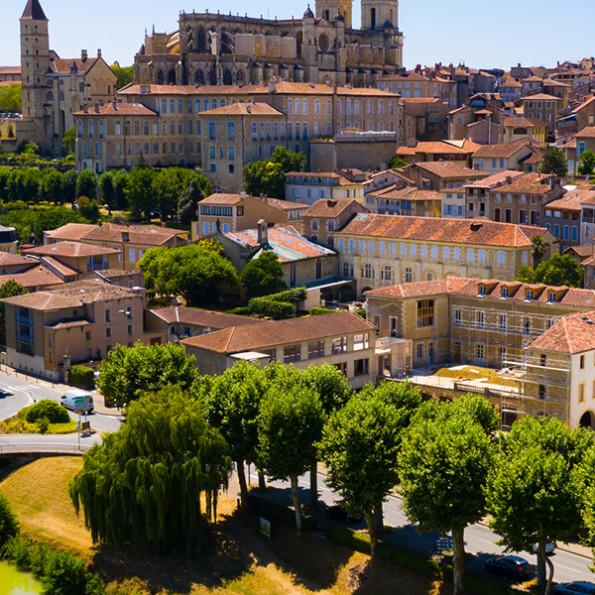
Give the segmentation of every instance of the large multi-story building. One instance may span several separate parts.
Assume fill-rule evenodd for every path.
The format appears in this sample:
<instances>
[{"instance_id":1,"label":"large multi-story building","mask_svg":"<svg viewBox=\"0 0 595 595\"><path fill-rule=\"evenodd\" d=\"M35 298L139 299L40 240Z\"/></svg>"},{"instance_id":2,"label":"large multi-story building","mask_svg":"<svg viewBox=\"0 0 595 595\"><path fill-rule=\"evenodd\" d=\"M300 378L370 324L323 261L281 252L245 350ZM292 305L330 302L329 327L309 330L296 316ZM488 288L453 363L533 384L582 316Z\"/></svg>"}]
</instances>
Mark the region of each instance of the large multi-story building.
<instances>
[{"instance_id":1,"label":"large multi-story building","mask_svg":"<svg viewBox=\"0 0 595 595\"><path fill-rule=\"evenodd\" d=\"M107 102L115 98L117 77L103 59L99 49L96 58L90 58L86 50L82 50L80 59L60 59L56 52L50 50L48 20L38 0L28 0L26 7L20 20L21 38L22 119L17 124L17 140L35 141L43 150L57 153L61 150L63 134L74 125L73 114L93 103L101 101Z\"/></svg>"},{"instance_id":2,"label":"large multi-story building","mask_svg":"<svg viewBox=\"0 0 595 595\"><path fill-rule=\"evenodd\" d=\"M513 280L520 265L533 265L531 253L533 238L540 236L544 238L550 254L558 253L558 241L546 228L500 223L486 220L430 218L387 215L359 214L340 232L335 235L335 245L340 255L340 269L344 279L355 279L357 293L361 295L368 290L399 283L442 279L450 275L460 277L496 278L504 280Z\"/></svg>"},{"instance_id":3,"label":"large multi-story building","mask_svg":"<svg viewBox=\"0 0 595 595\"><path fill-rule=\"evenodd\" d=\"M401 68L403 37L398 27L398 0L361 0L361 27L358 31L352 27L352 0L315 0L315 14L308 5L302 19L277 20L208 13L180 12L178 30L171 33L154 33L145 36L144 43L135 57L134 78L140 83L191 85L245 84L267 82L275 78L302 82L348 84L359 86L371 85L383 74L395 73Z\"/></svg>"}]
</instances>

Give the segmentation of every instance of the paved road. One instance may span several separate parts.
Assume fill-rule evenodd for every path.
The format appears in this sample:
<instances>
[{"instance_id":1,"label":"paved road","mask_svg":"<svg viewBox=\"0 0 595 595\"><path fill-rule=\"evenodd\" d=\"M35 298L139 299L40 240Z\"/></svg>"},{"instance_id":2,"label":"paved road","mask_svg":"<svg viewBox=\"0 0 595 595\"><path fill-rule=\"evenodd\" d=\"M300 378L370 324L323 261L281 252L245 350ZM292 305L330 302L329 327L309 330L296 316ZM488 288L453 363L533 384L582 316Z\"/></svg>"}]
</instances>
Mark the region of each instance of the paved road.
<instances>
[{"instance_id":1,"label":"paved road","mask_svg":"<svg viewBox=\"0 0 595 595\"><path fill-rule=\"evenodd\" d=\"M34 400L49 399L59 402L61 394L52 388L52 384L41 380L35 381L22 377L0 373L0 391L2 391L0 398L0 420L6 419L13 416L22 408L32 404ZM93 414L88 417L93 429L100 431L116 431L121 425L116 416L101 414ZM79 416L69 411L72 420L78 421Z\"/></svg>"},{"instance_id":2,"label":"paved road","mask_svg":"<svg viewBox=\"0 0 595 595\"><path fill-rule=\"evenodd\" d=\"M28 452L35 451L40 452L57 450L74 451L80 450L85 451L89 449L93 444L101 442L101 437L98 431L89 435L79 436L77 434L57 435L19 434L0 435L0 452L8 450L13 453L15 449L20 449L24 452Z\"/></svg>"},{"instance_id":3,"label":"paved road","mask_svg":"<svg viewBox=\"0 0 595 595\"><path fill-rule=\"evenodd\" d=\"M419 533L407 518L402 508L402 502L398 497L390 496L383 505L385 524L394 530L385 540L426 555L433 553L436 540L439 536L438 532ZM496 544L498 537L484 524L475 524L465 530L465 552L476 555L471 562L467 564L466 568L480 574L485 572L485 560L491 555L504 553L504 548ZM584 580L595 581L595 576L588 569L591 559L576 553L558 548L551 558L554 564L554 580L561 582ZM328 504L336 503L337 498L324 482L324 476L319 473L318 488L321 500ZM309 473L299 479L302 502L309 503ZM269 481L268 485L284 489L284 495L288 502L290 497L288 482ZM536 566L536 556L524 552L519 554ZM256 473L251 473L250 478L253 485L257 484L258 479ZM361 528L356 524L353 528ZM364 520L360 526L365 526Z\"/></svg>"}]
</instances>

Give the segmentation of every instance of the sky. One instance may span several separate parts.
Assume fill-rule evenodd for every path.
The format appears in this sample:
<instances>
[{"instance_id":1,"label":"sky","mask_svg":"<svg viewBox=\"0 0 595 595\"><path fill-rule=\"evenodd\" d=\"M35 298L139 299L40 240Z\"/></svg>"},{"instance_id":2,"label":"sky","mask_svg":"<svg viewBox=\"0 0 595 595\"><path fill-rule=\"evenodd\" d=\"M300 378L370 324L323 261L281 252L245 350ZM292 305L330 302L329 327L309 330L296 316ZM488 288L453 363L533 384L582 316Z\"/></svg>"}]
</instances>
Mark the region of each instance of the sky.
<instances>
[{"instance_id":1,"label":"sky","mask_svg":"<svg viewBox=\"0 0 595 595\"><path fill-rule=\"evenodd\" d=\"M497 3L473 2L469 0L401 0L399 8L399 27L405 36L404 51L404 67L413 68L417 65L464 63L472 67L508 69L517 64L553 67L557 61L578 60L595 54L595 45L592 29L595 18L595 3L591 0L566 0L562 3L552 0L501 0ZM132 64L136 53L143 42L145 29L166 32L176 30L179 10L201 12L205 10L238 13L256 17L300 18L308 4L284 2L278 4L263 0L220 0L209 4L178 0L165 2L161 0L40 0L50 23L50 47L63 58L79 57L81 49L87 49L90 56L95 56L99 47L110 65L116 60L123 66ZM27 0L2 0L1 20L3 25L0 37L0 66L20 64L19 20ZM359 27L360 3L356 0L354 4L354 26Z\"/></svg>"}]
</instances>

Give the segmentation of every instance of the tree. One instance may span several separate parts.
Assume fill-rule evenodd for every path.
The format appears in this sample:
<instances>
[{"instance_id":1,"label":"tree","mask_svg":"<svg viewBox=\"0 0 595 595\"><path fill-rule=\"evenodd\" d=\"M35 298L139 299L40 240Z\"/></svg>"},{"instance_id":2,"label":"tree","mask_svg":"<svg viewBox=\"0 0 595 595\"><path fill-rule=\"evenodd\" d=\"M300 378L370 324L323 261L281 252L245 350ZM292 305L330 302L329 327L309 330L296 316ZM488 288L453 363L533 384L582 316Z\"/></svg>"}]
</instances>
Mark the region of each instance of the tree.
<instances>
[{"instance_id":1,"label":"tree","mask_svg":"<svg viewBox=\"0 0 595 595\"><path fill-rule=\"evenodd\" d=\"M149 221L151 212L157 206L156 195L153 183L156 174L155 170L144 167L133 167L128 176L127 186L125 191L127 200L131 210L133 218L138 219L142 216Z\"/></svg>"},{"instance_id":2,"label":"tree","mask_svg":"<svg viewBox=\"0 0 595 595\"><path fill-rule=\"evenodd\" d=\"M92 223L97 223L100 218L100 213L99 206L96 200L92 200L85 196L81 196L77 199L76 203L80 212L82 216L89 220Z\"/></svg>"},{"instance_id":3,"label":"tree","mask_svg":"<svg viewBox=\"0 0 595 595\"><path fill-rule=\"evenodd\" d=\"M129 205L127 195L128 180L129 176L125 170L116 170L113 174L114 197L116 208L122 210L129 208Z\"/></svg>"},{"instance_id":4,"label":"tree","mask_svg":"<svg viewBox=\"0 0 595 595\"><path fill-rule=\"evenodd\" d=\"M547 244L542 236L534 236L531 241L531 253L533 261L533 268L536 268L542 261L544 257L548 255L549 249L549 245Z\"/></svg>"},{"instance_id":5,"label":"tree","mask_svg":"<svg viewBox=\"0 0 595 595\"><path fill-rule=\"evenodd\" d=\"M121 408L128 405L138 397L140 391L157 391L170 384L179 386L183 390L189 390L193 385L198 377L194 356L186 356L185 350L183 346L170 343L163 345L145 345L139 341L132 347L128 347L118 344L109 352L107 359L102 361L97 382L98 388L105 397L113 400L117 407Z\"/></svg>"},{"instance_id":6,"label":"tree","mask_svg":"<svg viewBox=\"0 0 595 595\"><path fill-rule=\"evenodd\" d=\"M487 509L491 516L489 526L502 537L501 542L508 550L532 552L537 544L539 564L538 569L538 585L546 587L546 595L550 591L554 567L544 551L548 541L564 541L577 534L581 527L581 506L580 495L573 473L575 462L583 449L577 450L576 443L583 445L583 437L570 432L565 424L554 418L533 418L528 416L513 423L510 434L501 438L500 450L494 464L489 471L486 486ZM546 584L545 563L549 566L550 572Z\"/></svg>"},{"instance_id":7,"label":"tree","mask_svg":"<svg viewBox=\"0 0 595 595\"><path fill-rule=\"evenodd\" d=\"M282 391L274 384L262 401L258 429L259 446L257 455L259 463L268 475L274 479L289 480L291 485L291 496L295 511L296 528L300 534L302 530L302 514L298 486L298 477L308 469L316 454L316 441L321 434L323 423L323 415L321 403L314 391L302 386L288 386Z\"/></svg>"},{"instance_id":8,"label":"tree","mask_svg":"<svg viewBox=\"0 0 595 595\"><path fill-rule=\"evenodd\" d=\"M82 470L76 475L70 486L70 494L76 510L83 508L86 526L90 531L94 543L106 543L118 548L130 543L144 551L150 549L161 554L182 550L189 554L196 554L205 548L208 536L208 519L215 520L218 490L226 486L231 465L227 443L220 433L208 425L198 403L189 399L179 387L169 387L156 393L146 395L129 406L126 422L118 432L106 435L102 445L96 445L85 456ZM206 511L202 511L201 496L206 500Z\"/></svg>"},{"instance_id":9,"label":"tree","mask_svg":"<svg viewBox=\"0 0 595 595\"><path fill-rule=\"evenodd\" d=\"M535 272L531 266L527 265L520 265L517 270L514 280L519 281L523 283L527 283L531 284L534 283L534 278Z\"/></svg>"},{"instance_id":10,"label":"tree","mask_svg":"<svg viewBox=\"0 0 595 595\"><path fill-rule=\"evenodd\" d=\"M245 286L249 297L255 297L267 295L278 292L286 288L287 286L283 278L283 271L279 259L276 254L271 251L262 251L259 256L246 264L240 276L241 283Z\"/></svg>"},{"instance_id":11,"label":"tree","mask_svg":"<svg viewBox=\"0 0 595 595\"><path fill-rule=\"evenodd\" d=\"M578 167L578 174L585 176L591 176L595 171L595 155L592 150L588 149L582 153L581 152L580 159L581 162Z\"/></svg>"},{"instance_id":12,"label":"tree","mask_svg":"<svg viewBox=\"0 0 595 595\"><path fill-rule=\"evenodd\" d=\"M124 87L129 84L133 81L133 66L121 67L117 61L110 68L117 76L116 89L118 90Z\"/></svg>"},{"instance_id":13,"label":"tree","mask_svg":"<svg viewBox=\"0 0 595 595\"><path fill-rule=\"evenodd\" d=\"M72 203L77 199L76 192L78 175L76 170L72 169L67 171L64 175L62 179L62 193L65 201L71 203Z\"/></svg>"},{"instance_id":14,"label":"tree","mask_svg":"<svg viewBox=\"0 0 595 595\"><path fill-rule=\"evenodd\" d=\"M265 375L258 365L243 362L239 362L219 376L207 377L200 385L200 400L204 405L208 422L220 431L229 444L231 457L236 465L239 482L242 507L246 507L248 493L244 465L255 462L258 443L258 422L261 400L267 389L267 381Z\"/></svg>"},{"instance_id":15,"label":"tree","mask_svg":"<svg viewBox=\"0 0 595 595\"><path fill-rule=\"evenodd\" d=\"M280 164L269 161L260 161L248 164L244 168L244 186L247 193L254 196L260 196L261 194L268 197L283 199L285 195L285 174Z\"/></svg>"},{"instance_id":16,"label":"tree","mask_svg":"<svg viewBox=\"0 0 595 595\"><path fill-rule=\"evenodd\" d=\"M15 138L15 134L13 125L11 124L13 123L9 123L7 129L7 136L10 140L11 139Z\"/></svg>"},{"instance_id":17,"label":"tree","mask_svg":"<svg viewBox=\"0 0 595 595\"><path fill-rule=\"evenodd\" d=\"M0 112L17 113L22 113L21 90L21 83L17 83L5 86L0 86Z\"/></svg>"},{"instance_id":18,"label":"tree","mask_svg":"<svg viewBox=\"0 0 595 595\"><path fill-rule=\"evenodd\" d=\"M99 187L99 193L102 202L108 209L109 214L111 215L111 211L117 207L116 202L116 198L114 186L114 179L111 172L105 172L100 175L98 183Z\"/></svg>"},{"instance_id":19,"label":"tree","mask_svg":"<svg viewBox=\"0 0 595 595\"><path fill-rule=\"evenodd\" d=\"M77 179L76 186L76 197L85 196L92 200L97 197L97 177L93 171L87 169L80 172Z\"/></svg>"},{"instance_id":20,"label":"tree","mask_svg":"<svg viewBox=\"0 0 595 595\"><path fill-rule=\"evenodd\" d=\"M237 285L238 279L236 271L230 261L211 250L207 250L191 244L186 246L167 248L155 248L147 251L139 263L143 269L145 285L148 289L163 295L173 295L182 296L188 305L197 305L201 303L210 303L216 296L215 290L217 286L224 283L233 286Z\"/></svg>"},{"instance_id":21,"label":"tree","mask_svg":"<svg viewBox=\"0 0 595 595\"><path fill-rule=\"evenodd\" d=\"M220 256L223 257L225 256L225 251L223 247L217 240L213 239L203 239L198 241L196 245L202 250L211 251Z\"/></svg>"},{"instance_id":22,"label":"tree","mask_svg":"<svg viewBox=\"0 0 595 595\"><path fill-rule=\"evenodd\" d=\"M394 169L404 167L408 165L404 160L397 155L393 156L389 163L389 167L390 169Z\"/></svg>"},{"instance_id":23,"label":"tree","mask_svg":"<svg viewBox=\"0 0 595 595\"><path fill-rule=\"evenodd\" d=\"M10 504L6 496L0 492L0 550L9 538L15 536L18 530L18 525L16 517L11 509Z\"/></svg>"},{"instance_id":24,"label":"tree","mask_svg":"<svg viewBox=\"0 0 595 595\"><path fill-rule=\"evenodd\" d=\"M293 152L281 146L276 147L270 160L274 163L281 165L282 169L284 173L291 172L299 172L304 169L306 161L306 156L300 152Z\"/></svg>"},{"instance_id":25,"label":"tree","mask_svg":"<svg viewBox=\"0 0 595 595\"><path fill-rule=\"evenodd\" d=\"M7 191L9 200L13 201L36 202L39 196L40 190L40 184L42 177L40 170L34 167L24 167L12 169L7 180Z\"/></svg>"},{"instance_id":26,"label":"tree","mask_svg":"<svg viewBox=\"0 0 595 595\"><path fill-rule=\"evenodd\" d=\"M190 224L197 216L197 206L200 201L205 198L205 194L201 185L197 179L192 179L180 195L178 202L178 209L180 222L186 225Z\"/></svg>"},{"instance_id":27,"label":"tree","mask_svg":"<svg viewBox=\"0 0 595 595\"><path fill-rule=\"evenodd\" d=\"M466 399L482 397L464 397L453 403L424 404L414 417L403 439L399 461L400 484L405 510L410 520L419 524L421 530L437 530L445 533L451 531L453 543L453 570L454 594L462 593L462 577L464 566L464 531L466 526L481 520L485 511L485 497L483 489L493 458L490 438L474 415L472 407L460 403Z\"/></svg>"},{"instance_id":28,"label":"tree","mask_svg":"<svg viewBox=\"0 0 595 595\"><path fill-rule=\"evenodd\" d=\"M30 292L18 282L11 279L0 285L0 300L26 294ZM4 303L0 301L0 345L6 346L6 336L5 313L5 307Z\"/></svg>"},{"instance_id":29,"label":"tree","mask_svg":"<svg viewBox=\"0 0 595 595\"><path fill-rule=\"evenodd\" d=\"M76 130L74 126L65 131L62 140L62 151L64 156L74 154L76 139Z\"/></svg>"},{"instance_id":30,"label":"tree","mask_svg":"<svg viewBox=\"0 0 595 595\"><path fill-rule=\"evenodd\" d=\"M582 288L584 285L584 268L579 265L577 261L568 255L555 254L550 259L539 264L535 270L533 278L533 282L538 283L543 283L547 285L558 286L565 285L569 287L575 287Z\"/></svg>"},{"instance_id":31,"label":"tree","mask_svg":"<svg viewBox=\"0 0 595 595\"><path fill-rule=\"evenodd\" d=\"M397 409L370 390L370 392L353 397L345 406L334 413L324 426L320 449L321 458L328 471L326 483L343 498L344 505L348 510L355 511L363 510L368 526L370 541L371 557L375 555L378 536L376 524L373 515L374 508L387 496L397 483L397 462L400 440L399 436L400 428Z\"/></svg>"},{"instance_id":32,"label":"tree","mask_svg":"<svg viewBox=\"0 0 595 595\"><path fill-rule=\"evenodd\" d=\"M545 153L540 168L540 173L552 173L560 177L568 176L568 163L563 151L556 147L549 147Z\"/></svg>"},{"instance_id":33,"label":"tree","mask_svg":"<svg viewBox=\"0 0 595 595\"><path fill-rule=\"evenodd\" d=\"M43 200L48 202L52 202L56 204L61 204L63 201L63 192L62 190L63 176L60 172L53 168L49 168L44 171L40 184L40 193Z\"/></svg>"}]
</instances>

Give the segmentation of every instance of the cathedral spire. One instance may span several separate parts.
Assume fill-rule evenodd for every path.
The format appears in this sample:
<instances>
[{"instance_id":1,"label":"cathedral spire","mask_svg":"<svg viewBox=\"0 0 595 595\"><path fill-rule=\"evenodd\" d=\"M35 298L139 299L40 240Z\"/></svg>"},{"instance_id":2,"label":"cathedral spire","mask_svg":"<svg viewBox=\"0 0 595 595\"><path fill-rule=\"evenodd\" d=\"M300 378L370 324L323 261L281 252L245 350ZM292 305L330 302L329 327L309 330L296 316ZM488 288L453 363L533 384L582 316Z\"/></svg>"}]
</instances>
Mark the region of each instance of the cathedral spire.
<instances>
[{"instance_id":1,"label":"cathedral spire","mask_svg":"<svg viewBox=\"0 0 595 595\"><path fill-rule=\"evenodd\" d=\"M22 16L21 19L27 19L47 21L48 20L44 13L39 0L28 0L28 1Z\"/></svg>"}]
</instances>

